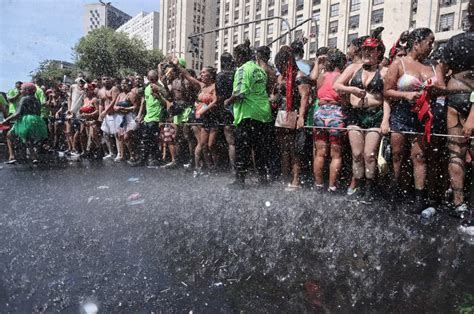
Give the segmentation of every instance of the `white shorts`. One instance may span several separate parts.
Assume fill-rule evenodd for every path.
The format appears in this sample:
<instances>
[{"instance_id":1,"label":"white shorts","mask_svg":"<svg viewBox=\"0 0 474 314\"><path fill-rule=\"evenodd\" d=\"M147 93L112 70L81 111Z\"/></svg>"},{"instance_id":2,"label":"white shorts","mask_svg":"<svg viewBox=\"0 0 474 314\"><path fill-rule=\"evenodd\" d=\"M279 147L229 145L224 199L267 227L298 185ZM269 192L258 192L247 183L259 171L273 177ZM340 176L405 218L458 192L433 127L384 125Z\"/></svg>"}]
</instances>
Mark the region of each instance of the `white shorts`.
<instances>
[{"instance_id":1,"label":"white shorts","mask_svg":"<svg viewBox=\"0 0 474 314\"><path fill-rule=\"evenodd\" d=\"M101 126L101 130L106 134L110 135L114 135L117 134L119 126L122 121L122 116L115 114L111 114L113 115L106 115L103 121Z\"/></svg>"}]
</instances>

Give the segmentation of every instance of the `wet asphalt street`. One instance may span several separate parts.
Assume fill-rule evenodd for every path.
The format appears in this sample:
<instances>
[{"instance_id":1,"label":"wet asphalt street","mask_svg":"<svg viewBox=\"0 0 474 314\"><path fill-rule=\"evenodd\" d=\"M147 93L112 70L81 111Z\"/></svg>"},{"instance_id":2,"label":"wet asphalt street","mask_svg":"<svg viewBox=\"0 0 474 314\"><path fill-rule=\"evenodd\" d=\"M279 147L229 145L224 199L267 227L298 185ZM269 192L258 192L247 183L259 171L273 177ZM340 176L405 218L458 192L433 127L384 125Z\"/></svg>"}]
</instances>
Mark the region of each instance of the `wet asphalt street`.
<instances>
[{"instance_id":1,"label":"wet asphalt street","mask_svg":"<svg viewBox=\"0 0 474 314\"><path fill-rule=\"evenodd\" d=\"M474 309L474 246L461 237L457 227L459 222L441 213L430 226L421 225L417 216L406 214L404 205L381 202L368 206L350 202L342 195L328 195L305 189L294 193L284 192L281 183L259 188L254 182L244 191L229 190L225 185L233 180L229 174L210 175L194 179L192 174L181 169L173 170L134 168L123 165L84 162L58 165L52 168L18 165L0 169L0 313L60 312L78 313L86 302L93 302L101 312L156 313L307 312L453 312Z\"/></svg>"}]
</instances>

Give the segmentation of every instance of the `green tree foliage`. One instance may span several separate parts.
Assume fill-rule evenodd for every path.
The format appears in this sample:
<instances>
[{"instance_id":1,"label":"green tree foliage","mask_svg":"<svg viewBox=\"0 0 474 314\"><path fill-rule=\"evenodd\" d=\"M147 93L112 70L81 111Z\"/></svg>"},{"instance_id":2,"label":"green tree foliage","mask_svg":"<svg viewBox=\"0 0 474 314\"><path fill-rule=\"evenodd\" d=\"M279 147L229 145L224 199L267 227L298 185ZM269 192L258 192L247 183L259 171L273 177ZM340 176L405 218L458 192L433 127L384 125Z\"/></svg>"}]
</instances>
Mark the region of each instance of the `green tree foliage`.
<instances>
[{"instance_id":1,"label":"green tree foliage","mask_svg":"<svg viewBox=\"0 0 474 314\"><path fill-rule=\"evenodd\" d=\"M33 80L38 80L42 84L48 86L52 86L57 84L63 81L64 76L71 78L75 76L77 72L77 68L65 68L61 67L61 63L56 61L48 60L43 60L39 65L38 69L30 73Z\"/></svg>"},{"instance_id":2,"label":"green tree foliage","mask_svg":"<svg viewBox=\"0 0 474 314\"><path fill-rule=\"evenodd\" d=\"M78 67L94 77L98 77L105 75L115 77L135 73L145 75L148 70L152 68L156 68L157 64L163 59L162 53L158 50L146 50L143 41L136 39L131 39L124 33L120 32L116 32L108 28L99 28L90 32L85 36L81 38L74 48L76 55Z\"/></svg>"}]
</instances>

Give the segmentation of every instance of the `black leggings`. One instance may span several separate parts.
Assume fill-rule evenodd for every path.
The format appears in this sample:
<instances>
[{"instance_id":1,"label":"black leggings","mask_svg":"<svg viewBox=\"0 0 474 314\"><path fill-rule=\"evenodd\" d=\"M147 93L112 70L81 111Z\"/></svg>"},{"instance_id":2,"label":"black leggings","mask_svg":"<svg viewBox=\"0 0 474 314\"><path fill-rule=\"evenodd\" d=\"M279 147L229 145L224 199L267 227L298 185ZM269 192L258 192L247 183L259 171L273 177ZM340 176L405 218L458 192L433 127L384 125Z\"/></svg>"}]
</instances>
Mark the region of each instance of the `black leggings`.
<instances>
[{"instance_id":1,"label":"black leggings","mask_svg":"<svg viewBox=\"0 0 474 314\"><path fill-rule=\"evenodd\" d=\"M260 178L265 178L267 173L266 166L266 160L269 156L269 150L270 146L268 140L268 136L271 132L273 127L271 123L264 123L251 119L245 119L236 126L235 131L236 161L235 166L237 175L245 179L246 174L252 163L252 150L254 151L255 165Z\"/></svg>"}]
</instances>

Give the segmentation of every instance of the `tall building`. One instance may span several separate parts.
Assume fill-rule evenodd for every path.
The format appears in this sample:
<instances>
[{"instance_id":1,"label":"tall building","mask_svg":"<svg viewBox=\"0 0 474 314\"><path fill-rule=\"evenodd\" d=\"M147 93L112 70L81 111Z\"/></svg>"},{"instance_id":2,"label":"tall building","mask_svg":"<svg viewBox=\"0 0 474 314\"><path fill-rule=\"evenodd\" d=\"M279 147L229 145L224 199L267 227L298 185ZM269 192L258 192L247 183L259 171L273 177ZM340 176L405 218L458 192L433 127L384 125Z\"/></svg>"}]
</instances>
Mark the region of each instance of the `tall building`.
<instances>
[{"instance_id":1,"label":"tall building","mask_svg":"<svg viewBox=\"0 0 474 314\"><path fill-rule=\"evenodd\" d=\"M292 27L310 18L313 19L295 30L292 35L295 39L303 34L310 39L305 48L306 59L314 58L317 48L323 46L337 47L344 51L352 39L361 36L370 34L371 30L383 25L385 29L381 37L386 44L388 50L403 31L418 27L428 27L433 30L437 41L444 42L452 36L462 31L467 25L466 19L468 0L289 0L215 0L217 5L213 28L223 27L265 18L280 16L287 20ZM218 57L223 52L231 52L236 45L248 38L254 46L267 45L287 31L287 26L281 20L275 19L238 27L219 32L215 41L214 58L216 66ZM274 55L281 45L289 43L286 35L270 46ZM315 22L317 22L317 32Z\"/></svg>"},{"instance_id":2,"label":"tall building","mask_svg":"<svg viewBox=\"0 0 474 314\"><path fill-rule=\"evenodd\" d=\"M172 55L185 58L187 62L187 67L194 69L199 71L202 67L214 64L214 50L211 43L215 42L215 34L210 34L198 39L198 47L196 52L190 52L190 43L188 39L189 35L206 31L215 28L215 24L216 0L162 0L160 3L160 30L159 47L165 55Z\"/></svg>"},{"instance_id":3,"label":"tall building","mask_svg":"<svg viewBox=\"0 0 474 314\"><path fill-rule=\"evenodd\" d=\"M110 6L110 2L106 3L100 3L92 4L88 4L84 6L85 11L84 13L83 22L84 32L87 33L92 30L103 26L111 28L115 30L132 18L131 16L120 10L111 5Z\"/></svg>"},{"instance_id":4,"label":"tall building","mask_svg":"<svg viewBox=\"0 0 474 314\"><path fill-rule=\"evenodd\" d=\"M152 12L148 13L144 12L140 12L140 13L127 22L121 26L115 31L119 32L123 32L129 35L130 38L136 38L141 39L145 43L146 49L158 49L159 35L159 12Z\"/></svg>"}]
</instances>

